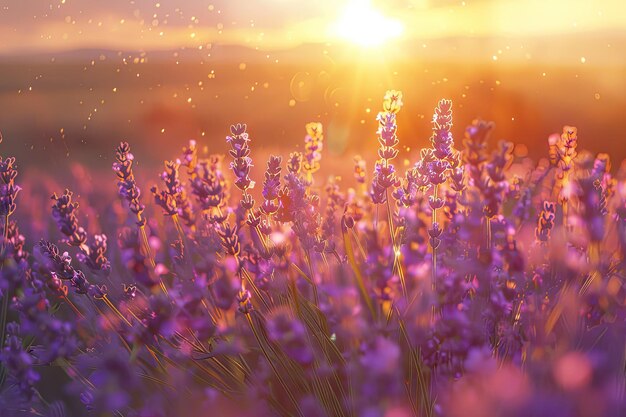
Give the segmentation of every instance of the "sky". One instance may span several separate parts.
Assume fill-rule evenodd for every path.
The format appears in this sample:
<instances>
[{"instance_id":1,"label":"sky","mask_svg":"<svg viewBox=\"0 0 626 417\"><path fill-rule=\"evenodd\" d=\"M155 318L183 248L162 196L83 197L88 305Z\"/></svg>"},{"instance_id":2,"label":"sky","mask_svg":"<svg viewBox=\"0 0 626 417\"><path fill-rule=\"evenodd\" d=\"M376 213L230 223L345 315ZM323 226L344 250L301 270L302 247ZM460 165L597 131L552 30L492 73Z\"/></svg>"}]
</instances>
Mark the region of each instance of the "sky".
<instances>
[{"instance_id":1,"label":"sky","mask_svg":"<svg viewBox=\"0 0 626 417\"><path fill-rule=\"evenodd\" d=\"M22 0L0 0L0 53L56 51L90 48L121 50L164 50L181 47L203 48L213 44L234 44L269 50L285 48L305 43L330 43L342 41L340 34L355 31L351 26L342 32L338 26L345 22L347 10L351 11L348 20L355 24L354 10L365 8L376 11L382 21L392 22L401 28L396 35L403 40L419 40L461 36L492 37L556 36L575 33L603 33L626 32L626 2L622 0L308 0ZM383 30L384 25L369 25L365 31Z\"/></svg>"}]
</instances>

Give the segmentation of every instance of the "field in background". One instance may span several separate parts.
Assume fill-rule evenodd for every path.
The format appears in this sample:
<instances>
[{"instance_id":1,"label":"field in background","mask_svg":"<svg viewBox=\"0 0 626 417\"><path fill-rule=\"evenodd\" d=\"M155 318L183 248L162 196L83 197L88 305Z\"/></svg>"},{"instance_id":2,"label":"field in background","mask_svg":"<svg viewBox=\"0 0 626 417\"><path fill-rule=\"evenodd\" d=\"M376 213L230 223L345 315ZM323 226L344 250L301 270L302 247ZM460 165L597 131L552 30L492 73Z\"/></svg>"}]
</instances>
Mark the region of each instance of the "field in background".
<instances>
[{"instance_id":1,"label":"field in background","mask_svg":"<svg viewBox=\"0 0 626 417\"><path fill-rule=\"evenodd\" d=\"M398 117L401 145L415 149L425 146L429 135L431 111L439 98L445 97L454 100L455 136L459 141L465 128L476 116L497 122L495 137L526 144L533 158L546 155L546 137L568 123L578 126L581 144L588 150L610 152L615 161L626 157L621 126L626 105L626 62L618 52L624 41L579 37L573 39L521 41L467 39L426 42L422 45L400 45L383 53L341 49L337 47L311 45L284 52L262 52L239 47L216 46L206 51L127 53L93 50L37 55L33 54L0 58L0 131L4 134L3 154L16 154L22 166L44 164L58 170L70 162L81 161L97 168L110 169L114 147L121 140L130 140L145 164L156 164L175 153L184 143L195 137L212 152L225 152L224 137L231 122L247 122L257 152L288 151L302 143L305 122L316 120L325 124L327 135L327 156L344 158L356 153L373 156L376 148L376 113L383 94L388 88L403 90L407 104ZM401 157L410 156L403 147Z\"/></svg>"}]
</instances>

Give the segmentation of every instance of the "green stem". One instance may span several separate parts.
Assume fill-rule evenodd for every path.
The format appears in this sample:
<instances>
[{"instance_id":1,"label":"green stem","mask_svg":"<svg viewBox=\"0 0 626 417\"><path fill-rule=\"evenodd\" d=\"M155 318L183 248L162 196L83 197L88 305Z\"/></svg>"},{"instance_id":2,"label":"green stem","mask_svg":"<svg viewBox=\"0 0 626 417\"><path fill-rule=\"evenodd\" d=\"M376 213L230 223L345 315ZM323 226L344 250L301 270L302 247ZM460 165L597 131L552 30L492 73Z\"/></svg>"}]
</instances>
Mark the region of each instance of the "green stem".
<instances>
[{"instance_id":1,"label":"green stem","mask_svg":"<svg viewBox=\"0 0 626 417\"><path fill-rule=\"evenodd\" d=\"M156 264L152 254L151 248L149 242L145 228L145 226L140 226L140 231L145 254L145 255L153 269L155 268Z\"/></svg>"},{"instance_id":2,"label":"green stem","mask_svg":"<svg viewBox=\"0 0 626 417\"><path fill-rule=\"evenodd\" d=\"M431 244L432 250L433 250L432 257L432 288L434 292L437 287L437 248ZM432 211L432 228L437 222L437 210L435 207ZM438 183L434 187L434 199L436 200L438 197Z\"/></svg>"},{"instance_id":3,"label":"green stem","mask_svg":"<svg viewBox=\"0 0 626 417\"><path fill-rule=\"evenodd\" d=\"M145 254L145 255L149 262L153 271L154 271L156 265L149 242L145 228L145 225L140 226L140 231ZM169 295L167 288L160 275L158 278L160 287L162 291L165 295Z\"/></svg>"},{"instance_id":4,"label":"green stem","mask_svg":"<svg viewBox=\"0 0 626 417\"><path fill-rule=\"evenodd\" d=\"M401 285L404 297L408 299L408 293L405 278L400 260L400 254L401 256L399 245L396 244L396 235L395 228L393 220L393 215L389 198L388 191L386 189L386 201L388 217L389 229L391 237L394 259L393 267L393 271L398 273L401 281Z\"/></svg>"},{"instance_id":5,"label":"green stem","mask_svg":"<svg viewBox=\"0 0 626 417\"><path fill-rule=\"evenodd\" d=\"M6 289L5 293L3 294L0 321L0 348L4 347L6 331L6 325L8 314L8 307L11 289L9 285ZM0 270L4 267L5 259L5 244L8 239L9 217L8 213L5 217L3 235L2 249L2 253L1 257L2 265L0 265Z\"/></svg>"},{"instance_id":6,"label":"green stem","mask_svg":"<svg viewBox=\"0 0 626 417\"><path fill-rule=\"evenodd\" d=\"M304 416L298 405L298 403L296 399L289 388L289 386L282 377L276 366L274 362L267 351L259 333L255 327L252 318L250 314L246 314L246 318L264 356L268 362L278 380L280 384L283 388L296 409L297 414L301 417L305 417Z\"/></svg>"},{"instance_id":7,"label":"green stem","mask_svg":"<svg viewBox=\"0 0 626 417\"><path fill-rule=\"evenodd\" d=\"M312 263L310 253L308 250L305 250L305 259L309 269L311 282L310 283L312 287L315 305L319 307L319 297L317 287L315 280L315 277Z\"/></svg>"},{"instance_id":8,"label":"green stem","mask_svg":"<svg viewBox=\"0 0 626 417\"><path fill-rule=\"evenodd\" d=\"M186 242L186 237L182 228L179 218L177 214L174 214L171 216L178 234L180 240L183 245L183 249L186 245L187 241Z\"/></svg>"}]
</instances>

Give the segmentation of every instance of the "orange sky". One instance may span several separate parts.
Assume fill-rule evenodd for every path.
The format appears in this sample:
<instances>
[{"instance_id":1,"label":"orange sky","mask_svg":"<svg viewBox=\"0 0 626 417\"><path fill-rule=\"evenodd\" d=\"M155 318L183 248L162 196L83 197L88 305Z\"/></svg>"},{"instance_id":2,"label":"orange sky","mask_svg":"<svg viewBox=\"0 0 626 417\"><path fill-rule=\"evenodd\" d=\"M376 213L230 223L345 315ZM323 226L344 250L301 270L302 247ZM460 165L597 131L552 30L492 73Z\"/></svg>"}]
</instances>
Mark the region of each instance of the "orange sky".
<instances>
[{"instance_id":1,"label":"orange sky","mask_svg":"<svg viewBox=\"0 0 626 417\"><path fill-rule=\"evenodd\" d=\"M348 6L359 8L369 0L137 0L0 0L0 53L32 51L52 51L82 48L102 48L118 50L159 50L183 47L205 47L213 43L245 45L265 49L279 49L303 43L339 42L336 27ZM626 32L626 2L622 0L383 0L372 0L372 7L387 18L400 23L403 29L400 38L407 40L423 40L454 36L480 36L499 37L552 36L574 33L603 33Z\"/></svg>"}]
</instances>

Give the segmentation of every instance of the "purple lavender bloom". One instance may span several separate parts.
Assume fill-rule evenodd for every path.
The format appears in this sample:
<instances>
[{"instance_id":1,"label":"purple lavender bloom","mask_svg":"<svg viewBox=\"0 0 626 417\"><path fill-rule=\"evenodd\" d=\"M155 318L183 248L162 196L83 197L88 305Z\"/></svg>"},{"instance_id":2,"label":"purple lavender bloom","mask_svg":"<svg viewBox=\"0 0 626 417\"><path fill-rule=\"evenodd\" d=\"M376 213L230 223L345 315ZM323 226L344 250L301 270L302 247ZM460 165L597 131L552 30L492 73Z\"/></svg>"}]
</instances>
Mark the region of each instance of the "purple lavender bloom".
<instances>
[{"instance_id":1,"label":"purple lavender bloom","mask_svg":"<svg viewBox=\"0 0 626 417\"><path fill-rule=\"evenodd\" d=\"M323 128L321 123L317 122L306 123L306 128L307 134L305 138L305 147L303 168L309 177L314 173L318 171L320 167L321 156L321 152L323 148Z\"/></svg>"},{"instance_id":2,"label":"purple lavender bloom","mask_svg":"<svg viewBox=\"0 0 626 417\"><path fill-rule=\"evenodd\" d=\"M190 177L193 177L195 171L195 167L197 162L197 143L194 139L189 141L189 146L183 148L183 154L180 160L182 165L187 168L187 172Z\"/></svg>"},{"instance_id":3,"label":"purple lavender bloom","mask_svg":"<svg viewBox=\"0 0 626 417\"><path fill-rule=\"evenodd\" d=\"M539 216L537 226L535 232L535 236L538 241L544 243L548 241L550 237L551 232L552 228L553 230L556 211L556 204L546 201L544 201L542 210Z\"/></svg>"},{"instance_id":4,"label":"purple lavender bloom","mask_svg":"<svg viewBox=\"0 0 626 417\"><path fill-rule=\"evenodd\" d=\"M87 280L83 272L72 267L71 263L72 259L66 251L61 255L56 245L42 240L38 246L48 262L47 268L51 274L63 280L68 280L75 290L77 294L88 295L95 298L103 298L106 294L107 290L105 286L93 285Z\"/></svg>"},{"instance_id":5,"label":"purple lavender bloom","mask_svg":"<svg viewBox=\"0 0 626 417\"><path fill-rule=\"evenodd\" d=\"M482 169L484 164L488 158L487 153L488 140L495 126L492 122L487 122L482 120L476 119L466 128L463 143L465 147L464 153L464 159L467 165L471 183L478 185L482 180Z\"/></svg>"},{"instance_id":6,"label":"purple lavender bloom","mask_svg":"<svg viewBox=\"0 0 626 417\"><path fill-rule=\"evenodd\" d=\"M449 162L444 160L436 160L431 162L428 166L429 170L428 174L429 182L434 185L439 185L444 183L448 178L446 174L450 168Z\"/></svg>"},{"instance_id":7,"label":"purple lavender bloom","mask_svg":"<svg viewBox=\"0 0 626 417\"><path fill-rule=\"evenodd\" d=\"M339 220L338 215L340 211L345 205L345 196L341 193L339 185L334 181L330 181L326 187L327 201L325 211L325 216L321 228L321 239L324 243L324 247L322 249L329 253L336 253L336 245L334 240L338 230Z\"/></svg>"},{"instance_id":8,"label":"purple lavender bloom","mask_svg":"<svg viewBox=\"0 0 626 417\"><path fill-rule=\"evenodd\" d=\"M253 306L251 300L251 293L243 288L241 288L236 297L238 305L238 311L244 315L248 315L253 311Z\"/></svg>"},{"instance_id":9,"label":"purple lavender bloom","mask_svg":"<svg viewBox=\"0 0 626 417\"><path fill-rule=\"evenodd\" d=\"M76 214L79 204L76 202L72 202L72 198L73 194L70 190L66 189L63 195L59 197L55 192L51 198L56 202L52 207L52 215L56 222L60 232L66 236L65 242L71 246L81 247L85 245L87 241L87 233L83 228L79 226Z\"/></svg>"},{"instance_id":10,"label":"purple lavender bloom","mask_svg":"<svg viewBox=\"0 0 626 417\"><path fill-rule=\"evenodd\" d=\"M15 201L18 194L21 190L21 187L17 186L14 181L18 173L15 164L15 158L11 157L4 159L0 158L0 178L2 179L2 183L0 186L0 215L7 217L11 215L16 209Z\"/></svg>"},{"instance_id":11,"label":"purple lavender bloom","mask_svg":"<svg viewBox=\"0 0 626 417\"><path fill-rule=\"evenodd\" d=\"M235 184L242 192L246 193L247 190L254 187L254 181L251 180L249 176L250 170L252 166L252 159L249 157L250 153L249 141L250 142L249 136L246 131L247 127L245 124L237 124L230 127L231 135L226 137L227 142L231 145L231 149L229 153L233 159L230 165L231 169L235 175L236 179Z\"/></svg>"},{"instance_id":12,"label":"purple lavender bloom","mask_svg":"<svg viewBox=\"0 0 626 417\"><path fill-rule=\"evenodd\" d=\"M441 99L439 102L433 117L433 134L431 137L431 142L434 152L435 157L440 160L447 159L452 156L453 148L453 140L451 131L452 123L452 100Z\"/></svg>"},{"instance_id":13,"label":"purple lavender bloom","mask_svg":"<svg viewBox=\"0 0 626 417\"><path fill-rule=\"evenodd\" d=\"M10 322L7 326L7 337L6 344L0 355L1 362L8 370L10 376L14 383L18 388L18 393L28 401L35 395L34 385L40 380L40 375L34 370L34 358L24 349L20 333L20 328L18 324Z\"/></svg>"},{"instance_id":14,"label":"purple lavender bloom","mask_svg":"<svg viewBox=\"0 0 626 417\"><path fill-rule=\"evenodd\" d=\"M79 224L76 215L79 204L71 201L73 194L70 190L66 189L63 195L59 197L54 193L52 199L56 202L52 207L52 214L61 233L67 237L64 240L68 245L78 247L81 251L77 256L80 262L87 264L93 271L101 271L108 273L110 269L110 265L106 255L107 248L105 235L96 235L92 241L88 244L88 236L86 231Z\"/></svg>"},{"instance_id":15,"label":"purple lavender bloom","mask_svg":"<svg viewBox=\"0 0 626 417\"><path fill-rule=\"evenodd\" d=\"M0 158L0 177L4 184L12 184L17 176L18 175L17 168L15 164L16 160L14 157L8 157L4 159Z\"/></svg>"},{"instance_id":16,"label":"purple lavender bloom","mask_svg":"<svg viewBox=\"0 0 626 417\"><path fill-rule=\"evenodd\" d=\"M466 150L465 155L468 163L472 165L478 165L486 160L486 154L487 142L491 133L495 127L494 123L478 119L473 120L471 125L466 128L464 143Z\"/></svg>"},{"instance_id":17,"label":"purple lavender bloom","mask_svg":"<svg viewBox=\"0 0 626 417\"><path fill-rule=\"evenodd\" d=\"M177 202L181 199L179 195L183 189L178 173L180 165L180 161L165 161L165 171L161 174L161 178L163 181L166 189L159 191L158 186L153 186L151 189L156 204L161 207L166 215L171 216L178 214Z\"/></svg>"},{"instance_id":18,"label":"purple lavender bloom","mask_svg":"<svg viewBox=\"0 0 626 417\"><path fill-rule=\"evenodd\" d=\"M486 170L492 182L497 183L505 181L505 173L512 163L512 153L514 147L512 143L504 141L500 141L498 145L498 150L493 153L491 161L486 164Z\"/></svg>"},{"instance_id":19,"label":"purple lavender bloom","mask_svg":"<svg viewBox=\"0 0 626 417\"><path fill-rule=\"evenodd\" d=\"M390 164L386 164L380 161L376 163L373 183L371 193L372 201L376 204L382 204L387 201L386 192L391 187L396 187L400 184L397 178L394 165Z\"/></svg>"},{"instance_id":20,"label":"purple lavender bloom","mask_svg":"<svg viewBox=\"0 0 626 417\"><path fill-rule=\"evenodd\" d=\"M399 144L396 132L397 132L396 115L395 113L385 112L378 113L377 119L379 126L377 134L380 146L378 153L379 159L388 160L395 159L399 152L396 148Z\"/></svg>"},{"instance_id":21,"label":"purple lavender bloom","mask_svg":"<svg viewBox=\"0 0 626 417\"><path fill-rule=\"evenodd\" d=\"M106 256L108 248L107 241L107 236L103 234L99 234L94 236L92 241L88 245L83 252L77 254L77 257L80 262L87 265L92 271L101 271L107 274L111 271L111 266L109 261Z\"/></svg>"},{"instance_id":22,"label":"purple lavender bloom","mask_svg":"<svg viewBox=\"0 0 626 417\"><path fill-rule=\"evenodd\" d=\"M591 177L579 180L580 193L579 197L582 203L581 216L588 232L590 241L594 243L601 242L604 237L605 231L605 216L607 212L606 206L607 204L605 190L600 181Z\"/></svg>"},{"instance_id":23,"label":"purple lavender bloom","mask_svg":"<svg viewBox=\"0 0 626 417\"><path fill-rule=\"evenodd\" d=\"M462 154L453 147L451 101L442 99L435 110L429 144L401 178L393 161L399 154L397 115L403 103L399 92L389 91L378 119L378 151L370 199L365 188L364 160L355 159L353 188L342 189L339 175L330 175L323 188L313 186L311 174L321 168L322 128L318 123L308 125L304 151L290 154L283 175L280 156L270 156L264 175L261 204L256 207L252 196L250 142L245 125L232 125L228 140L234 178L223 174L220 155L202 156L193 140L178 160L166 162L161 189L153 189L156 205L189 227L175 231L155 219L150 223L150 240L138 227L127 227L122 204L108 204L106 193L81 181L81 193L94 207L83 206L90 230L102 228L107 234L92 235L80 228L77 203L70 191L54 198L53 219L41 222L37 183L27 197L20 229L10 217L15 201L9 186L17 175L12 158L0 160L1 194L5 222L1 267L0 414L62 416L66 413L158 417L198 414L198 407L211 407L221 416L439 416L525 416L546 409L555 414L623 415L626 405L622 394L626 313L626 186L624 166L613 177L609 155L578 151L577 129L565 126L563 133L549 138L549 158L534 165L505 142L487 151L493 124L476 121L467 129ZM144 211L132 169L133 157L127 144L119 145L115 166L120 194L143 226ZM43 239L30 256L27 235L53 231L55 224L72 248L72 255ZM157 250L156 267L148 268L148 246ZM229 195L233 182L243 192L234 205ZM378 227L381 208L390 220ZM113 232L118 238L114 249L107 240ZM371 203L389 203L388 210Z\"/></svg>"},{"instance_id":24,"label":"purple lavender bloom","mask_svg":"<svg viewBox=\"0 0 626 417\"><path fill-rule=\"evenodd\" d=\"M268 215L274 214L278 209L278 205L277 201L279 196L282 157L271 155L267 165L267 171L266 169L262 193L265 200L261 207L261 210Z\"/></svg>"},{"instance_id":25,"label":"purple lavender bloom","mask_svg":"<svg viewBox=\"0 0 626 417\"><path fill-rule=\"evenodd\" d=\"M227 253L233 256L238 256L240 252L240 246L238 232L238 225L232 226L226 222L223 227L218 230L219 235L222 240L222 244Z\"/></svg>"},{"instance_id":26,"label":"purple lavender bloom","mask_svg":"<svg viewBox=\"0 0 626 417\"><path fill-rule=\"evenodd\" d=\"M396 158L399 152L396 148L399 143L397 136L397 132L396 115L402 106L402 93L392 90L386 93L383 103L384 111L377 114L377 119L379 127L377 133L380 146L378 151L378 155L380 159L376 162L374 175L370 195L374 204L384 204L387 200L387 190L391 187L397 187L401 184L396 175L396 171L394 165L389 162Z\"/></svg>"},{"instance_id":27,"label":"purple lavender bloom","mask_svg":"<svg viewBox=\"0 0 626 417\"><path fill-rule=\"evenodd\" d=\"M70 280L74 275L74 270L71 266L71 257L66 253L61 254L57 246L48 241L42 240L39 243L39 249L44 256L48 263L47 267L57 275L61 280Z\"/></svg>"},{"instance_id":28,"label":"purple lavender bloom","mask_svg":"<svg viewBox=\"0 0 626 417\"><path fill-rule=\"evenodd\" d=\"M220 170L213 164L209 165L209 161L203 161L198 164L195 172L195 176L190 180L192 191L201 207L202 210L210 210L213 208L222 208L226 202L226 187L225 180Z\"/></svg>"},{"instance_id":29,"label":"purple lavender bloom","mask_svg":"<svg viewBox=\"0 0 626 417\"><path fill-rule=\"evenodd\" d=\"M146 221L142 214L146 206L141 204L140 199L141 192L135 180L132 168L134 159L134 155L130 152L130 148L129 144L122 141L116 150L116 158L117 162L113 164L113 170L116 174L118 178L118 191L120 196L128 202L131 212L137 216L137 223L140 227L145 225Z\"/></svg>"},{"instance_id":30,"label":"purple lavender bloom","mask_svg":"<svg viewBox=\"0 0 626 417\"><path fill-rule=\"evenodd\" d=\"M29 254L25 249L26 237L22 234L21 234L16 222L12 221L8 223L7 238L5 245L5 250L10 253L13 258L17 264L27 265Z\"/></svg>"},{"instance_id":31,"label":"purple lavender bloom","mask_svg":"<svg viewBox=\"0 0 626 417\"><path fill-rule=\"evenodd\" d=\"M131 271L134 282L138 283L150 289L158 285L158 281L154 279L150 273L146 264L146 259L141 250L141 246L139 232L136 228L125 227L120 230L117 241L121 254L121 261L126 270Z\"/></svg>"},{"instance_id":32,"label":"purple lavender bloom","mask_svg":"<svg viewBox=\"0 0 626 417\"><path fill-rule=\"evenodd\" d=\"M288 171L292 174L297 175L299 174L302 168L302 161L303 157L301 152L291 152L287 161L287 167Z\"/></svg>"},{"instance_id":33,"label":"purple lavender bloom","mask_svg":"<svg viewBox=\"0 0 626 417\"><path fill-rule=\"evenodd\" d=\"M419 172L414 168L406 171L405 177L402 183L394 192L393 196L397 200L399 205L406 207L410 207L414 205L416 201L417 193L419 189Z\"/></svg>"}]
</instances>

